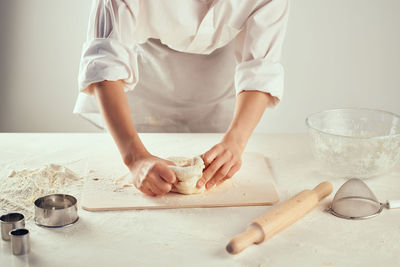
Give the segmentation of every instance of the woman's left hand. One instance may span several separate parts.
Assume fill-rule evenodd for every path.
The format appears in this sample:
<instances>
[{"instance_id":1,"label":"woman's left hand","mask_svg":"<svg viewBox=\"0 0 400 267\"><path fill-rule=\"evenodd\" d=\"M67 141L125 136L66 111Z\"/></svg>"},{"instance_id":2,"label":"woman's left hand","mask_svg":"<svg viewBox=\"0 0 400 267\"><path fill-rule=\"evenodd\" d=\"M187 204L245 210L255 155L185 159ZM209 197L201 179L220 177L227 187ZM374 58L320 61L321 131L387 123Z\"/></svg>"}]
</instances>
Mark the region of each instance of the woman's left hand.
<instances>
[{"instance_id":1,"label":"woman's left hand","mask_svg":"<svg viewBox=\"0 0 400 267\"><path fill-rule=\"evenodd\" d=\"M211 188L212 186L221 184L221 183L230 178L240 169L242 163L241 158L244 148L244 146L242 146L233 138L225 137L222 141L213 147L208 151L202 155L206 167L203 172L203 176L197 183L197 187L200 188L205 184L207 189Z\"/></svg>"}]
</instances>

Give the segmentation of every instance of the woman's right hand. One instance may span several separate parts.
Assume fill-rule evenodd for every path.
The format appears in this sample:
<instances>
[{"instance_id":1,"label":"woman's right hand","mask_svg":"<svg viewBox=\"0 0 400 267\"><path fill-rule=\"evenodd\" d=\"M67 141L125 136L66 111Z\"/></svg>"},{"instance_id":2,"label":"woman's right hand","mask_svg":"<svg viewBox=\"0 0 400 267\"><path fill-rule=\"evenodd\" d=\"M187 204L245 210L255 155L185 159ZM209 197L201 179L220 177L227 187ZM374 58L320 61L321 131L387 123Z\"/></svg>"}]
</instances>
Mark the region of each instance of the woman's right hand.
<instances>
[{"instance_id":1,"label":"woman's right hand","mask_svg":"<svg viewBox=\"0 0 400 267\"><path fill-rule=\"evenodd\" d=\"M138 159L134 162L129 167L132 177L132 183L141 191L146 194L150 196L159 196L163 195L167 193L171 190L172 186L176 181L176 175L167 165L173 165L172 162L156 157L150 154L145 156Z\"/></svg>"}]
</instances>

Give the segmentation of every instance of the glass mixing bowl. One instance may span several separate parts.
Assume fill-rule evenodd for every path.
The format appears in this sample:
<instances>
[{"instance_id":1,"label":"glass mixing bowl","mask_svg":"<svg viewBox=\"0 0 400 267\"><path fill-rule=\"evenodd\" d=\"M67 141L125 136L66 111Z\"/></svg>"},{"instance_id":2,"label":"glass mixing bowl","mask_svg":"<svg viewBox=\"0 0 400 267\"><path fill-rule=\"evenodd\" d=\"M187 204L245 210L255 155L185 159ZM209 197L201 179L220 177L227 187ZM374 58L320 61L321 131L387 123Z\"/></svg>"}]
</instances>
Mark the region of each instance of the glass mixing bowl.
<instances>
[{"instance_id":1,"label":"glass mixing bowl","mask_svg":"<svg viewBox=\"0 0 400 267\"><path fill-rule=\"evenodd\" d=\"M390 171L400 161L400 116L392 113L378 110L366 109L337 109L324 111L310 115L306 120L313 153L316 159L322 163L326 170L339 177L347 177L368 178L384 174Z\"/></svg>"}]
</instances>

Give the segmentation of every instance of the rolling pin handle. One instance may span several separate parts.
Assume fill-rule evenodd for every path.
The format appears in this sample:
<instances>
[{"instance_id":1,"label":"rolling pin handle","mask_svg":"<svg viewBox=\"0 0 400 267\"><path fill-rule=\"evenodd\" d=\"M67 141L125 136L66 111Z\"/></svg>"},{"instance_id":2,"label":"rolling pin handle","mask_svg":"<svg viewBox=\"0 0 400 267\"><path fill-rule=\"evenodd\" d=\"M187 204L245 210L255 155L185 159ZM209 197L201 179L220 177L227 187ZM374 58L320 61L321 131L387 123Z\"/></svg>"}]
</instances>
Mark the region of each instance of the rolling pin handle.
<instances>
[{"instance_id":1,"label":"rolling pin handle","mask_svg":"<svg viewBox=\"0 0 400 267\"><path fill-rule=\"evenodd\" d=\"M227 252L231 254L237 254L239 253L251 245L261 243L264 239L264 234L262 230L258 225L252 224L246 231L236 236L230 241L226 247Z\"/></svg>"},{"instance_id":2,"label":"rolling pin handle","mask_svg":"<svg viewBox=\"0 0 400 267\"><path fill-rule=\"evenodd\" d=\"M329 195L330 195L333 189L333 187L331 183L325 181L316 186L312 191L314 191L318 196L319 201L320 201Z\"/></svg>"}]
</instances>

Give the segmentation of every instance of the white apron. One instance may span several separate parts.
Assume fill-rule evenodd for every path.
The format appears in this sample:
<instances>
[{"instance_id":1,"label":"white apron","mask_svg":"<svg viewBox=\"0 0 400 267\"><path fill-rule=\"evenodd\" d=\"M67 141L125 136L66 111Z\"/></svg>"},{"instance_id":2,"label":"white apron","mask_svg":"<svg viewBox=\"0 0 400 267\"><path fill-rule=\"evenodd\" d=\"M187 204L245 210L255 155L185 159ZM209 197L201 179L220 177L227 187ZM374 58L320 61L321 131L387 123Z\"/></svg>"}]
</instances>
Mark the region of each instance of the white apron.
<instances>
[{"instance_id":1,"label":"white apron","mask_svg":"<svg viewBox=\"0 0 400 267\"><path fill-rule=\"evenodd\" d=\"M80 90L74 111L101 128L105 127L94 98L87 93L88 86L94 82L123 80L135 127L140 132L223 132L227 130L233 115L235 95L244 90L255 90L269 93L279 100L283 91L283 69L279 61L281 48L286 25L288 4L286 0L248 0L217 0L213 1L185 0L164 1L156 0L94 0L89 21L87 41L83 48L78 81Z\"/></svg>"}]
</instances>

